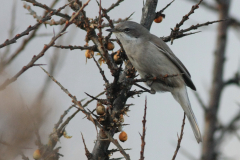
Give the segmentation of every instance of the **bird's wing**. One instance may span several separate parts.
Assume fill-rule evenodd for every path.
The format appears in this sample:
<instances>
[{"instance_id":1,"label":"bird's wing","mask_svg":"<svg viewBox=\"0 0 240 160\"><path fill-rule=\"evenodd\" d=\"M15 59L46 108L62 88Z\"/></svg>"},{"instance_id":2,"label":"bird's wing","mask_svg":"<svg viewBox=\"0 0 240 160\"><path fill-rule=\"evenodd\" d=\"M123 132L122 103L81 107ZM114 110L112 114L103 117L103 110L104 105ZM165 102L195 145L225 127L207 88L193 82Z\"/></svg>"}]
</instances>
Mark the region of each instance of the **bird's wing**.
<instances>
[{"instance_id":1,"label":"bird's wing","mask_svg":"<svg viewBox=\"0 0 240 160\"><path fill-rule=\"evenodd\" d=\"M181 72L183 73L183 77L186 84L188 86L192 89L196 91L196 88L191 79L191 75L190 74L186 68L180 60L178 59L167 45L166 43L162 41L163 40L159 38L154 35L153 34L149 40L150 42L151 43L159 49L157 50L159 50L167 56L173 64L175 64L180 71Z\"/></svg>"}]
</instances>

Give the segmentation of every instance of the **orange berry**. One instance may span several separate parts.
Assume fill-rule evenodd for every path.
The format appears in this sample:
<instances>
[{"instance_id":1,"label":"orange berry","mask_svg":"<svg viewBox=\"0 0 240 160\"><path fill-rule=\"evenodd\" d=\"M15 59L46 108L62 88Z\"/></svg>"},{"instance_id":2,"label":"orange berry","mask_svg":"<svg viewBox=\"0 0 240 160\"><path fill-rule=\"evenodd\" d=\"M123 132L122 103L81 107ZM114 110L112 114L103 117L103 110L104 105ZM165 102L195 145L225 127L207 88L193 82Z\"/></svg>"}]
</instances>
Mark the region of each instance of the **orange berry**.
<instances>
[{"instance_id":1,"label":"orange berry","mask_svg":"<svg viewBox=\"0 0 240 160\"><path fill-rule=\"evenodd\" d=\"M92 57L93 53L95 53L91 50L86 50L85 55L87 59L93 58Z\"/></svg>"},{"instance_id":2,"label":"orange berry","mask_svg":"<svg viewBox=\"0 0 240 160\"><path fill-rule=\"evenodd\" d=\"M107 49L109 50L113 50L115 48L114 43L110 42L108 42L107 45Z\"/></svg>"},{"instance_id":3,"label":"orange berry","mask_svg":"<svg viewBox=\"0 0 240 160\"><path fill-rule=\"evenodd\" d=\"M122 131L119 135L119 139L121 142L125 142L126 141L128 137L127 138L127 133L123 131L123 133Z\"/></svg>"},{"instance_id":4,"label":"orange berry","mask_svg":"<svg viewBox=\"0 0 240 160\"><path fill-rule=\"evenodd\" d=\"M155 19L154 20L155 23L161 23L163 19L163 16L159 15L161 16L159 16Z\"/></svg>"},{"instance_id":5,"label":"orange berry","mask_svg":"<svg viewBox=\"0 0 240 160\"><path fill-rule=\"evenodd\" d=\"M117 53L113 55L113 58L116 64L121 64L122 63L122 59L120 57L120 51L117 51Z\"/></svg>"},{"instance_id":6,"label":"orange berry","mask_svg":"<svg viewBox=\"0 0 240 160\"><path fill-rule=\"evenodd\" d=\"M33 158L36 160L41 158L41 154L39 149L35 150L33 154Z\"/></svg>"}]
</instances>

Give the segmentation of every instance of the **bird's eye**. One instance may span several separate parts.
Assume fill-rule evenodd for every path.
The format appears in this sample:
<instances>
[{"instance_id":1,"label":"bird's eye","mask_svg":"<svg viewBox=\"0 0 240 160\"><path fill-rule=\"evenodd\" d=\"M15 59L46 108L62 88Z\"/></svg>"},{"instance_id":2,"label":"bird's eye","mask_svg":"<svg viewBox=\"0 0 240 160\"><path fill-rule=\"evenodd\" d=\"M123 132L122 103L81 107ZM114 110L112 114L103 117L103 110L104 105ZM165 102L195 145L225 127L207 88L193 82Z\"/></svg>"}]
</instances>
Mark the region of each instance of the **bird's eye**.
<instances>
[{"instance_id":1,"label":"bird's eye","mask_svg":"<svg viewBox=\"0 0 240 160\"><path fill-rule=\"evenodd\" d=\"M125 32L129 32L131 30L129 28L125 28L124 31Z\"/></svg>"}]
</instances>

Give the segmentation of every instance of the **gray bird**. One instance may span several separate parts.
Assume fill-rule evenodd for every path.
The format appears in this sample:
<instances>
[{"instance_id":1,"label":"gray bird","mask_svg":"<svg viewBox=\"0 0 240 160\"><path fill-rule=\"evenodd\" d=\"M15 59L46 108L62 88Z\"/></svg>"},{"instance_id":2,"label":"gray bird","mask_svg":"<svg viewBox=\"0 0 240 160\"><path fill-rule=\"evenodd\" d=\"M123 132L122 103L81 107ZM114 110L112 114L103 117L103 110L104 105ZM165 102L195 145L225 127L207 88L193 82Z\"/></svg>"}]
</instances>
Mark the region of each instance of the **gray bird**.
<instances>
[{"instance_id":1,"label":"gray bird","mask_svg":"<svg viewBox=\"0 0 240 160\"><path fill-rule=\"evenodd\" d=\"M141 77L144 78L148 76L157 77L161 75L177 75L179 76L168 77L163 80L165 81L148 81L146 84L150 87L153 92L159 91L164 92L170 92L178 103L182 106L182 108L186 114L192 128L194 134L198 143L202 141L200 130L196 119L191 107L187 92L186 86L190 87L191 89L196 90L191 78L190 74L186 68L178 58L174 54L164 41L156 36L150 33L146 28L136 22L128 21L117 24L114 29L108 29L107 31L113 32L122 44L125 51L128 57L132 64L138 72Z\"/></svg>"}]
</instances>

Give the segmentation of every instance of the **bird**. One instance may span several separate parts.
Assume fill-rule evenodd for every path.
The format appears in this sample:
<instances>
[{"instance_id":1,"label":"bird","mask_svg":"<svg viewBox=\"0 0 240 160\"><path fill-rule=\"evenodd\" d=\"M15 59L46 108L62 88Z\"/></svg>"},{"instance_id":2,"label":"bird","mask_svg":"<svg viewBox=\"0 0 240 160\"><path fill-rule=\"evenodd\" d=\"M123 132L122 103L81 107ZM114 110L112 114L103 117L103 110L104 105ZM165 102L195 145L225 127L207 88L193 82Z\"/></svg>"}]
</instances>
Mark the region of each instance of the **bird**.
<instances>
[{"instance_id":1,"label":"bird","mask_svg":"<svg viewBox=\"0 0 240 160\"><path fill-rule=\"evenodd\" d=\"M120 41L127 56L130 61L139 74L141 78L152 77L165 76L164 80L160 81L153 81L149 80L145 83L151 88L151 93L160 92L170 92L176 101L180 104L186 115L189 121L195 137L198 143L202 142L202 138L200 130L189 100L186 86L189 87L196 92L196 88L191 79L191 75L183 64L175 55L165 42L160 38L150 33L149 30L140 24L132 21L125 21L116 25L114 28L105 30L115 34L116 38ZM176 76L168 76L166 75L178 75Z\"/></svg>"}]
</instances>

